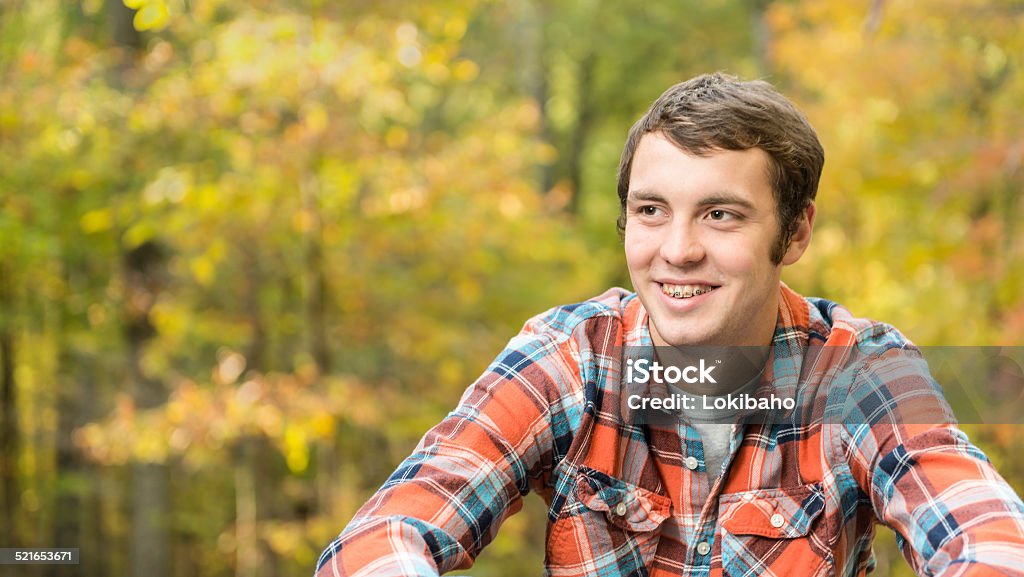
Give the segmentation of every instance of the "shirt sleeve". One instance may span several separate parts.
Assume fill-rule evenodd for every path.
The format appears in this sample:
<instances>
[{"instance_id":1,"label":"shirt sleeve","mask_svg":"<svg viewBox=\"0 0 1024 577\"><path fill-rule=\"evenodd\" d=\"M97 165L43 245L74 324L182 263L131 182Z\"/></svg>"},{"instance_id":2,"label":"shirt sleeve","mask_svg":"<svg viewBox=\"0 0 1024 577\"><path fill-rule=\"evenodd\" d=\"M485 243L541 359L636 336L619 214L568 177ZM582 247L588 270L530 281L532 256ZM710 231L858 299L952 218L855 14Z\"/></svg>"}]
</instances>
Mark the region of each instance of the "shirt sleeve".
<instances>
[{"instance_id":1,"label":"shirt sleeve","mask_svg":"<svg viewBox=\"0 0 1024 577\"><path fill-rule=\"evenodd\" d=\"M566 387L579 372L573 363L572 340L523 331L463 395L457 408L423 437L417 447L361 509L337 539L323 552L317 565L316 576L427 576L470 567L478 554L494 538L502 521L522 508L522 497L532 490L545 490L560 447L567 446L566 412L557 410L571 393Z\"/></svg>"},{"instance_id":2,"label":"shirt sleeve","mask_svg":"<svg viewBox=\"0 0 1024 577\"><path fill-rule=\"evenodd\" d=\"M946 404L923 359L900 351L871 360L858 376L846 416L845 452L858 485L869 497L878 520L896 531L904 556L919 576L1024 575L1024 504L981 451L971 443L964 432L957 427Z\"/></svg>"}]
</instances>

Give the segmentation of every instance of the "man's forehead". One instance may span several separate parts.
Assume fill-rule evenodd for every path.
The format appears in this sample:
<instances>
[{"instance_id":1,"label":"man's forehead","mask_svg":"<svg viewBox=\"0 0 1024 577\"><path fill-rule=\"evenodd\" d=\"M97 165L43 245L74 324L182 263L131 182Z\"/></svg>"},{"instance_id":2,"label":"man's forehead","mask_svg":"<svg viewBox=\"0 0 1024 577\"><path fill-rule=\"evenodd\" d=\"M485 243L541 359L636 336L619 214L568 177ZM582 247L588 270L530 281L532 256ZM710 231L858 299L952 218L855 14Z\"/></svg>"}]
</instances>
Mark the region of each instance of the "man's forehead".
<instances>
[{"instance_id":1,"label":"man's forehead","mask_svg":"<svg viewBox=\"0 0 1024 577\"><path fill-rule=\"evenodd\" d=\"M653 156L659 160L674 154L680 154L695 159L706 159L723 155L730 156L739 155L757 157L769 179L771 175L772 156L764 149L757 146L746 148L727 148L709 144L705 147L695 150L682 145L674 140L671 135L661 131L653 131L644 134L639 141L630 163L630 173L636 168L637 161L645 158ZM653 159L647 158L648 162Z\"/></svg>"},{"instance_id":2,"label":"man's forehead","mask_svg":"<svg viewBox=\"0 0 1024 577\"><path fill-rule=\"evenodd\" d=\"M766 202L774 205L772 181L771 158L767 152L757 147L739 150L714 148L695 153L680 146L662 132L651 132L643 136L631 164L627 200L665 200L666 195L685 190L690 197L697 196L699 204L734 204L752 209Z\"/></svg>"}]
</instances>

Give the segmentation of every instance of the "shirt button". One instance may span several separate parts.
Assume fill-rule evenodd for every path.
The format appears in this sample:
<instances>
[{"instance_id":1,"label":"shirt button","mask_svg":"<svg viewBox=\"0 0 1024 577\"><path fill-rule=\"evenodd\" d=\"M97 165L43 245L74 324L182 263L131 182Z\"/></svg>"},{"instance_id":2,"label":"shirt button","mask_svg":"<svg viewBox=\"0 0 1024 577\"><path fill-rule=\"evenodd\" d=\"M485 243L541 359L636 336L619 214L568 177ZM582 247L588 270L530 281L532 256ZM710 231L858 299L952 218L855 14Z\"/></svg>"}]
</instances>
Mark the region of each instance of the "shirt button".
<instances>
[{"instance_id":1,"label":"shirt button","mask_svg":"<svg viewBox=\"0 0 1024 577\"><path fill-rule=\"evenodd\" d=\"M615 514L619 516L623 516L626 514L627 510L625 503L621 502L615 507Z\"/></svg>"},{"instance_id":2,"label":"shirt button","mask_svg":"<svg viewBox=\"0 0 1024 577\"><path fill-rule=\"evenodd\" d=\"M694 456L689 456L684 460L684 464L688 470L693 470L697 469L698 465L698 461Z\"/></svg>"},{"instance_id":3,"label":"shirt button","mask_svg":"<svg viewBox=\"0 0 1024 577\"><path fill-rule=\"evenodd\" d=\"M709 553L711 549L710 543L706 542L701 542L696 546L697 553L701 555L705 555Z\"/></svg>"},{"instance_id":4,"label":"shirt button","mask_svg":"<svg viewBox=\"0 0 1024 577\"><path fill-rule=\"evenodd\" d=\"M785 522L784 517L780 514L776 513L771 516L770 520L770 524L774 527L778 528L782 527Z\"/></svg>"}]
</instances>

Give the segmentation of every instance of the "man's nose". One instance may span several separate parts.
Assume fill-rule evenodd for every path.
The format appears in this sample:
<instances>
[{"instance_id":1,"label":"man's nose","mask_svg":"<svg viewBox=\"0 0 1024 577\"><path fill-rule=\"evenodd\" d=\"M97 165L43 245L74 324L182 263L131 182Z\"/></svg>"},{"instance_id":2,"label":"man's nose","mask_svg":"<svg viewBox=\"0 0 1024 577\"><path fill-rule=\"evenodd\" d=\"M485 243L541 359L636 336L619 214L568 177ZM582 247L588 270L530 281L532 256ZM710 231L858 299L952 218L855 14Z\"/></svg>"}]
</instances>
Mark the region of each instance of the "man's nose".
<instances>
[{"instance_id":1,"label":"man's nose","mask_svg":"<svg viewBox=\"0 0 1024 577\"><path fill-rule=\"evenodd\" d=\"M673 223L668 233L663 240L660 252L663 259L670 264L677 266L683 266L699 262L705 257L705 250L703 240L700 235L698 228L690 223Z\"/></svg>"}]
</instances>

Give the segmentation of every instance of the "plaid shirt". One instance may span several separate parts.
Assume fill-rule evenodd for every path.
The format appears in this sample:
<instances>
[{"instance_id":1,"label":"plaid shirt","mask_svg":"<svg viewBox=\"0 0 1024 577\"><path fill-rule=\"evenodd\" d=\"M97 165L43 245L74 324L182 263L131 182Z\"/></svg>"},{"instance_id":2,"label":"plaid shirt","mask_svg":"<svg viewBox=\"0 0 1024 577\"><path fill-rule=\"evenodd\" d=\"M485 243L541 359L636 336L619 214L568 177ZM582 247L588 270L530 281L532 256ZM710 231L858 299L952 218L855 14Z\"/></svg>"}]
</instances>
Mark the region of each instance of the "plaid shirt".
<instances>
[{"instance_id":1,"label":"plaid shirt","mask_svg":"<svg viewBox=\"0 0 1024 577\"><path fill-rule=\"evenodd\" d=\"M1024 575L1024 505L984 456L954 424L878 424L871 426L752 424L734 426L724 474L712 483L706 473L699 433L684 422L671 427L625 423L621 411L621 346L651 346L646 312L635 295L616 288L586 303L558 308L531 320L464 395L456 409L429 433L321 556L316 575L431 575L468 567L532 490L548 503L546 575L656 576L863 575L872 568L871 547L876 522L893 528L911 566L922 575ZM830 367L803 362L809 346L913 347L891 326L852 317L846 309L822 299L804 299L782 284L773 356L766 370L773 387L783 394L795 394L823 379ZM882 386L922 378L920 371L905 375L882 364L862 376Z\"/></svg>"}]
</instances>

